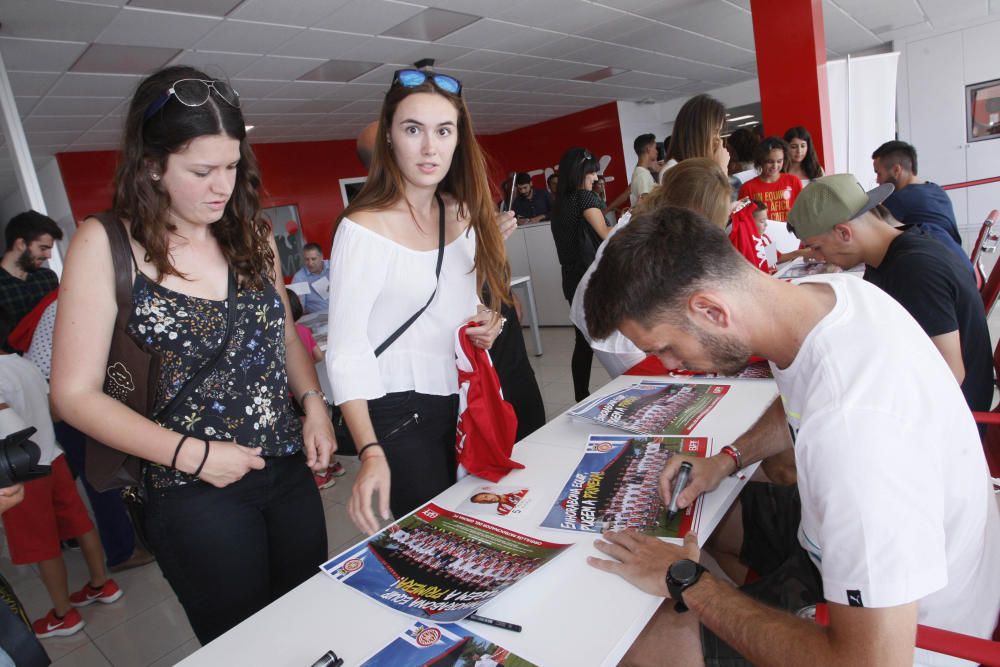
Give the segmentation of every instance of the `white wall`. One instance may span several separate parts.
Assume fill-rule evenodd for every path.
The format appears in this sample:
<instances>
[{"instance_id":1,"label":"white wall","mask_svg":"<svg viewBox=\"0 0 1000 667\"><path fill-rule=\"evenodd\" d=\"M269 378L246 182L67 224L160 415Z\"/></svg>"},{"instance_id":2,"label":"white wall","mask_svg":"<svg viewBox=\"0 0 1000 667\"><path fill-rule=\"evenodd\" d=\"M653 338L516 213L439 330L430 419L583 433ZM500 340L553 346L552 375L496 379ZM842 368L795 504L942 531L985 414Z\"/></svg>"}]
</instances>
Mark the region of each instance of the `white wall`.
<instances>
[{"instance_id":1,"label":"white wall","mask_svg":"<svg viewBox=\"0 0 1000 667\"><path fill-rule=\"evenodd\" d=\"M1000 139L968 143L966 139L966 85L1000 78L1000 59L995 51L1000 39L1000 20L994 19L895 42L894 46L901 54L897 103L899 124L899 138L913 144L918 152L919 176L943 185L1000 176ZM974 242L981 223L991 209L1000 207L1000 182L949 191L957 219L967 250Z\"/></svg>"}]
</instances>

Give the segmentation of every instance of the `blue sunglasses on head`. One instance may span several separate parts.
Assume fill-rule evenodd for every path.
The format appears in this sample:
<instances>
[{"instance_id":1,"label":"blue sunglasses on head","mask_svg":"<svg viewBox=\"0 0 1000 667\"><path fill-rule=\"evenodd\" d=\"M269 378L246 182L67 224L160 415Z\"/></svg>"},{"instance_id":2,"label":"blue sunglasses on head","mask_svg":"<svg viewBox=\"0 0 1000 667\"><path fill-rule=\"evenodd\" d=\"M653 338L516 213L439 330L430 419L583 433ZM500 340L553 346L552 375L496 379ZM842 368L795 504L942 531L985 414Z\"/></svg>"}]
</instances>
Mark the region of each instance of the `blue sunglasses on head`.
<instances>
[{"instance_id":1,"label":"blue sunglasses on head","mask_svg":"<svg viewBox=\"0 0 1000 667\"><path fill-rule=\"evenodd\" d=\"M395 71L392 86L398 85L408 88L413 88L419 86L429 79L431 80L436 87L446 92L456 95L460 95L462 88L460 81L448 75L431 73L426 72L414 69L405 69Z\"/></svg>"}]
</instances>

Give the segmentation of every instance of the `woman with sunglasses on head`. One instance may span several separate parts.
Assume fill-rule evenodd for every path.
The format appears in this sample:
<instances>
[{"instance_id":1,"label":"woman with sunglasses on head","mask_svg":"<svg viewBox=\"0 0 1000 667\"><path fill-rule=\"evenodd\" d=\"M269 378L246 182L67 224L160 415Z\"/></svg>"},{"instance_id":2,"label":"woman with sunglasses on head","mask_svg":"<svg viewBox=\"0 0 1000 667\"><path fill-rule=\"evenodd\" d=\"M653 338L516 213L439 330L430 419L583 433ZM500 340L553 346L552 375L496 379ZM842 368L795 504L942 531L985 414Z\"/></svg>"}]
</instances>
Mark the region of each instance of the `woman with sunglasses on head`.
<instances>
[{"instance_id":1,"label":"woman with sunglasses on head","mask_svg":"<svg viewBox=\"0 0 1000 667\"><path fill-rule=\"evenodd\" d=\"M503 325L495 312L509 293L509 268L488 181L484 157L477 143L458 80L423 69L398 70L384 100L367 181L338 220L331 255L331 284L327 365L333 397L358 449L361 465L349 504L349 514L357 526L370 535L378 530L380 520L404 516L452 484L456 478L455 448L459 390L455 357L456 330L466 323L475 322L465 333L477 347L489 349ZM478 297L485 284L493 296L487 310ZM372 511L373 496L378 495L379 517ZM513 214L503 213L509 228Z\"/></svg>"},{"instance_id":2,"label":"woman with sunglasses on head","mask_svg":"<svg viewBox=\"0 0 1000 667\"><path fill-rule=\"evenodd\" d=\"M55 331L51 386L53 403L66 421L98 441L143 460L141 484L145 496L146 530L162 571L176 593L200 642L204 645L311 576L327 555L324 512L310 469L325 470L335 442L312 360L299 340L289 312L272 232L259 207L260 176L248 140L237 94L228 84L189 67L170 67L142 80L129 105L111 212L86 219L77 230L66 259ZM128 259L133 306L124 323L127 336L161 356L153 418L137 413L103 392L110 344L118 313L112 239L124 236L132 257ZM289 387L307 414L302 421L293 413L288 396Z\"/></svg>"},{"instance_id":3,"label":"woman with sunglasses on head","mask_svg":"<svg viewBox=\"0 0 1000 667\"><path fill-rule=\"evenodd\" d=\"M681 161L692 158L708 158L714 160L723 171L727 171L730 157L724 141L721 136L726 117L726 110L722 103L708 95L702 94L693 97L684 103L676 116L666 154L667 161L659 174L661 183L669 169Z\"/></svg>"},{"instance_id":4,"label":"woman with sunglasses on head","mask_svg":"<svg viewBox=\"0 0 1000 667\"><path fill-rule=\"evenodd\" d=\"M824 173L819 163L811 135L805 127L796 126L787 130L783 137L789 146L788 162L786 166L787 173L797 176L804 187L812 180L822 177Z\"/></svg>"},{"instance_id":5,"label":"woman with sunglasses on head","mask_svg":"<svg viewBox=\"0 0 1000 667\"><path fill-rule=\"evenodd\" d=\"M578 285L595 258L598 247L611 231L603 215L601 200L592 190L598 176L599 164L590 152L583 148L571 148L560 159L558 187L552 213L551 227L562 272L562 287L565 298L571 303ZM589 384L593 352L585 335L575 327L575 340L571 363L575 400L580 401L589 395Z\"/></svg>"}]
</instances>

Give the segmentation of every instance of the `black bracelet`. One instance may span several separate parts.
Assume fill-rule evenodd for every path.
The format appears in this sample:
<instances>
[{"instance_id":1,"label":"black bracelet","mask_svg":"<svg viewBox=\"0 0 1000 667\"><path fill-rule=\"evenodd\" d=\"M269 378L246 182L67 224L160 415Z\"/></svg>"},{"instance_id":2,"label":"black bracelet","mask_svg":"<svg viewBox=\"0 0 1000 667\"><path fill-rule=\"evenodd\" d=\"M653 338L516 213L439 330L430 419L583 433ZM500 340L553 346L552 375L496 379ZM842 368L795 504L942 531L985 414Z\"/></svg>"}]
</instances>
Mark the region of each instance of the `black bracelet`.
<instances>
[{"instance_id":1,"label":"black bracelet","mask_svg":"<svg viewBox=\"0 0 1000 667\"><path fill-rule=\"evenodd\" d=\"M186 435L182 436L175 449L171 462L170 466L172 469L176 469L177 458L182 447L185 442L191 436Z\"/></svg>"},{"instance_id":2,"label":"black bracelet","mask_svg":"<svg viewBox=\"0 0 1000 667\"><path fill-rule=\"evenodd\" d=\"M207 439L203 441L205 444L204 456L200 464L194 472L192 476L198 477L204 466L207 460L209 453L210 444Z\"/></svg>"},{"instance_id":3,"label":"black bracelet","mask_svg":"<svg viewBox=\"0 0 1000 667\"><path fill-rule=\"evenodd\" d=\"M370 448L375 446L382 447L382 446L379 442L375 441L365 445L358 451L358 460L363 462L362 457L364 452Z\"/></svg>"}]
</instances>

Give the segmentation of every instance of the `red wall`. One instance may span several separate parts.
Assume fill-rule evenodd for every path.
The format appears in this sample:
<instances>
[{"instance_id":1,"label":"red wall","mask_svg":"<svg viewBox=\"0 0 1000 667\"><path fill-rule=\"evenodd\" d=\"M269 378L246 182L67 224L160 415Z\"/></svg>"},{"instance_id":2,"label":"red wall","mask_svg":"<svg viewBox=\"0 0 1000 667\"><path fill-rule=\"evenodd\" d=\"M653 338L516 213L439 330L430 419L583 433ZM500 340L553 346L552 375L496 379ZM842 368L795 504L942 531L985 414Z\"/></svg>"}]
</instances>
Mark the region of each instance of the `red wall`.
<instances>
[{"instance_id":1,"label":"red wall","mask_svg":"<svg viewBox=\"0 0 1000 667\"><path fill-rule=\"evenodd\" d=\"M354 140L258 144L253 147L261 168L264 190L263 203L265 207L293 204L298 206L305 241L318 243L328 252L332 239L333 223L345 205L340 194L339 179L365 176L365 171L356 156ZM604 105L502 134L480 136L481 143L492 159L495 180L498 185L509 171L551 171L566 150L575 146L587 147L599 160L606 163L605 174L613 176L615 185L627 183L621 144L621 136L616 104ZM116 151L57 153L63 180L74 217L79 221L89 214L109 208L112 197L111 185L116 163ZM544 188L544 172L535 177L535 187ZM622 187L610 186L608 195L612 198Z\"/></svg>"}]
</instances>

